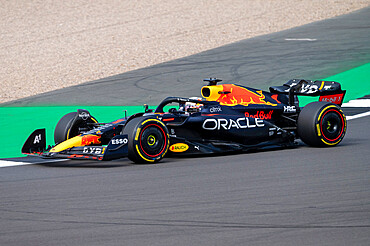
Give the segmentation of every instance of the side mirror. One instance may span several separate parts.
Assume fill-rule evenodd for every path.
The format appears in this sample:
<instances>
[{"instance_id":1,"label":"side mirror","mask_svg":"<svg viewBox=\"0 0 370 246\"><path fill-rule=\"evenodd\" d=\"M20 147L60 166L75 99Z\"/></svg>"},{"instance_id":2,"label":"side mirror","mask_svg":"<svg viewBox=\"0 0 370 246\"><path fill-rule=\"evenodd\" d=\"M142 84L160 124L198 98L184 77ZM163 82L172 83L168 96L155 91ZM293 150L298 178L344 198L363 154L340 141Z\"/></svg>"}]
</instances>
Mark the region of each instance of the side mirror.
<instances>
[{"instance_id":1,"label":"side mirror","mask_svg":"<svg viewBox=\"0 0 370 246\"><path fill-rule=\"evenodd\" d=\"M144 104L145 113L152 113L153 111L153 109L149 109L149 106L146 104Z\"/></svg>"}]
</instances>

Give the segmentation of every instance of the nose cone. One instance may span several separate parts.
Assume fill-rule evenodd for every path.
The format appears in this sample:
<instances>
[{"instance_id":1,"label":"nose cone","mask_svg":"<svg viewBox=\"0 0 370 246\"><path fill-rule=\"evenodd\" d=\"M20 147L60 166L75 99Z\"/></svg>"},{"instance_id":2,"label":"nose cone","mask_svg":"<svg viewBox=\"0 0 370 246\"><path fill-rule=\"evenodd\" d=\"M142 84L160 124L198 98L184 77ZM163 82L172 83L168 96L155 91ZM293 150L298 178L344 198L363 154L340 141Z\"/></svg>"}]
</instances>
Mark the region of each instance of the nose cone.
<instances>
[{"instance_id":1,"label":"nose cone","mask_svg":"<svg viewBox=\"0 0 370 246\"><path fill-rule=\"evenodd\" d=\"M101 137L102 136L89 134L90 135L82 135L84 136L79 135L65 141L55 146L49 152L53 153L54 152L59 152L73 147L84 146L94 144L99 144L101 143L100 139Z\"/></svg>"},{"instance_id":2,"label":"nose cone","mask_svg":"<svg viewBox=\"0 0 370 246\"><path fill-rule=\"evenodd\" d=\"M65 150L69 148L80 146L81 146L81 142L82 140L81 136L76 136L61 143L53 147L49 152L53 153L54 152L59 152Z\"/></svg>"}]
</instances>

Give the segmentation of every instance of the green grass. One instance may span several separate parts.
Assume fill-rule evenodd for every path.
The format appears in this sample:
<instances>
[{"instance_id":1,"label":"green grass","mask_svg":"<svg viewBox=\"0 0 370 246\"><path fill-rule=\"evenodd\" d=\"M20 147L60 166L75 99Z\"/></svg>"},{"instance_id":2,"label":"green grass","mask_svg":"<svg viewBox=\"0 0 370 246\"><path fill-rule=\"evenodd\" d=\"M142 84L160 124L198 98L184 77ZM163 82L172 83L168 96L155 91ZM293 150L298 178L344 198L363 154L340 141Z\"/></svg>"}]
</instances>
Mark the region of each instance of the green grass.
<instances>
[{"instance_id":1,"label":"green grass","mask_svg":"<svg viewBox=\"0 0 370 246\"><path fill-rule=\"evenodd\" d=\"M54 145L53 135L56 124L62 116L70 112L74 112L78 109L86 109L100 122L110 122L125 116L123 110L127 110L127 115L131 115L137 112L143 111L143 106L65 106L67 107L59 106L46 107L0 107L0 126L3 132L0 136L0 150L1 148L0 158L10 158L23 156L21 153L21 149L28 136L37 128L45 128L47 136L47 145Z\"/></svg>"}]
</instances>

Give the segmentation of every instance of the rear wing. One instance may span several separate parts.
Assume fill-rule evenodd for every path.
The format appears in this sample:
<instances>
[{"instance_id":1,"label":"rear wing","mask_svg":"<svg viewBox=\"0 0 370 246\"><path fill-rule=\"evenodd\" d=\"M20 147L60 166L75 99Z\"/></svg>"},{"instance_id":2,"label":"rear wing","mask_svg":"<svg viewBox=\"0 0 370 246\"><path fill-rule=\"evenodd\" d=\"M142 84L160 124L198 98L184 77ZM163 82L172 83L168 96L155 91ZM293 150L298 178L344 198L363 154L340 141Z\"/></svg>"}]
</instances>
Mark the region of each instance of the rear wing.
<instances>
[{"instance_id":1,"label":"rear wing","mask_svg":"<svg viewBox=\"0 0 370 246\"><path fill-rule=\"evenodd\" d=\"M280 94L285 94L289 95L289 105L295 105L295 95L308 96L320 96L319 101L323 101L330 102L334 103L340 106L342 104L346 91L341 89L340 83L332 81L315 81L299 79L290 80L282 86L273 86L269 88L270 92Z\"/></svg>"}]
</instances>

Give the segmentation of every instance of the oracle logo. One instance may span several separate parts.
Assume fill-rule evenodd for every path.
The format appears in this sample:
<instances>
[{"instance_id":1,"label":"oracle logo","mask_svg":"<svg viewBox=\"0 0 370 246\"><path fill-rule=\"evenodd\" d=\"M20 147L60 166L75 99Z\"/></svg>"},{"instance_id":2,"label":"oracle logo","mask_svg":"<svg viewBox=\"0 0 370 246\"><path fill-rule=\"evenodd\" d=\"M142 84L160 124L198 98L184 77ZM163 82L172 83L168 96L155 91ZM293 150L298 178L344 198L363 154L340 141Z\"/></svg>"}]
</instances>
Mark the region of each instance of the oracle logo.
<instances>
[{"instance_id":1,"label":"oracle logo","mask_svg":"<svg viewBox=\"0 0 370 246\"><path fill-rule=\"evenodd\" d=\"M203 123L202 128L206 130L221 130L240 129L253 128L257 127L257 128L265 126L264 121L258 118L245 118L231 119L217 118L219 119L213 118L209 118L211 119L206 119Z\"/></svg>"}]
</instances>

